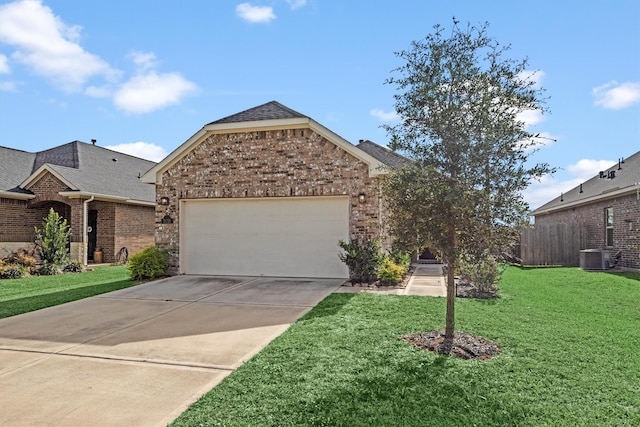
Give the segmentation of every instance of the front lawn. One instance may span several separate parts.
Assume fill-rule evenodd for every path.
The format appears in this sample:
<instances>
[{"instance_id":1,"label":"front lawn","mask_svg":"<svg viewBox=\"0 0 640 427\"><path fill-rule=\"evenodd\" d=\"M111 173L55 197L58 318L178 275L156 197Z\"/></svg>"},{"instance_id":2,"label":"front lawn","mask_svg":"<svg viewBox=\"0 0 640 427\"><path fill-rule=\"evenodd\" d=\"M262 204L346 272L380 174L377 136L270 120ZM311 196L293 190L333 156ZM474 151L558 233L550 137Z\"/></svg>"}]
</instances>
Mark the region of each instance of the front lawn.
<instances>
[{"instance_id":1,"label":"front lawn","mask_svg":"<svg viewBox=\"0 0 640 427\"><path fill-rule=\"evenodd\" d=\"M7 317L40 309L128 287L134 284L129 278L129 272L125 266L112 266L108 267L99 267L94 270L81 273L73 273L50 276L40 276L18 279L8 279L0 280L0 318Z\"/></svg>"},{"instance_id":2,"label":"front lawn","mask_svg":"<svg viewBox=\"0 0 640 427\"><path fill-rule=\"evenodd\" d=\"M604 426L640 426L640 274L588 273L575 268L521 269L511 267L505 273L501 284L500 299L496 301L457 299L456 329L486 337L502 346L502 354L487 361L464 360L422 351L398 338L402 335L442 328L445 316L445 298L357 294L332 294L259 353L181 415L172 425L177 426L482 426Z\"/></svg>"}]
</instances>

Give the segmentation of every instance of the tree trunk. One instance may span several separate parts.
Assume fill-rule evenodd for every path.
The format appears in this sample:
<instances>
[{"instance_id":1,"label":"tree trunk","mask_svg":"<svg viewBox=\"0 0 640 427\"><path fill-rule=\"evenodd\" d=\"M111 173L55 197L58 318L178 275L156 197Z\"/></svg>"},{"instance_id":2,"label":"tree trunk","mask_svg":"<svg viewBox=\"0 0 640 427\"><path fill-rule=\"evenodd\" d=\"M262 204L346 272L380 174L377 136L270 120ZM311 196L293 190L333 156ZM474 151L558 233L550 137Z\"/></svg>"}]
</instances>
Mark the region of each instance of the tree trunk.
<instances>
[{"instance_id":1,"label":"tree trunk","mask_svg":"<svg viewBox=\"0 0 640 427\"><path fill-rule=\"evenodd\" d=\"M455 247L455 228L453 224L450 224L448 228L447 247L445 252L447 271L447 302L446 313L445 336L445 340L449 342L449 346L454 338L455 315L455 301L456 297L455 282L456 254Z\"/></svg>"}]
</instances>

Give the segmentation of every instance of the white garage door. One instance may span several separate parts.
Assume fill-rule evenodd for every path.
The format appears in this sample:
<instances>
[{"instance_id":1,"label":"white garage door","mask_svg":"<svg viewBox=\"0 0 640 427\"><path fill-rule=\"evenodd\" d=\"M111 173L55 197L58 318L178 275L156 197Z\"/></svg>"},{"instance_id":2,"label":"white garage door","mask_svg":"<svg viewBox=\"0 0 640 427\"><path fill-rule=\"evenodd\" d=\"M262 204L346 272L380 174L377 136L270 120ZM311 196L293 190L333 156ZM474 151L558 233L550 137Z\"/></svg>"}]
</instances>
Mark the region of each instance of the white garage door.
<instances>
[{"instance_id":1,"label":"white garage door","mask_svg":"<svg viewBox=\"0 0 640 427\"><path fill-rule=\"evenodd\" d=\"M229 275L254 275L300 277L348 277L348 269L338 258L338 241L349 239L349 197L312 197L305 198L249 199L225 199L184 201L181 207L181 272L188 274Z\"/></svg>"}]
</instances>

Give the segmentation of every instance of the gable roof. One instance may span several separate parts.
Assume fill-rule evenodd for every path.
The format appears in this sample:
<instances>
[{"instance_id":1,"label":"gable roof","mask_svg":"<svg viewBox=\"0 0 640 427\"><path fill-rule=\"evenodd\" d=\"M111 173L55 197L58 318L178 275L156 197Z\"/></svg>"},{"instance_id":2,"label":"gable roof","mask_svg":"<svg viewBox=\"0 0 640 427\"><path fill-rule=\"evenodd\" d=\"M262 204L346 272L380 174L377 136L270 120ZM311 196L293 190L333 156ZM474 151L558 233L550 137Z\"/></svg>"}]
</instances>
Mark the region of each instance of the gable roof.
<instances>
[{"instance_id":1,"label":"gable roof","mask_svg":"<svg viewBox=\"0 0 640 427\"><path fill-rule=\"evenodd\" d=\"M375 176L386 173L385 164L375 157L365 151L358 148L341 137L318 123L309 117L295 111L275 101L266 103L223 118L207 124L155 166L142 176L142 181L149 183L161 183L162 173L172 166L203 141L210 135L216 134L251 131L283 129L293 129L303 127L311 129L336 145L369 165L369 176Z\"/></svg>"},{"instance_id":2,"label":"gable roof","mask_svg":"<svg viewBox=\"0 0 640 427\"><path fill-rule=\"evenodd\" d=\"M380 161L392 169L399 169L410 164L411 160L384 146L375 143L369 140L361 140L357 146L360 149L366 152Z\"/></svg>"},{"instance_id":3,"label":"gable roof","mask_svg":"<svg viewBox=\"0 0 640 427\"><path fill-rule=\"evenodd\" d=\"M113 200L137 204L155 204L155 188L142 182L138 177L157 163L79 141L75 141L36 153L30 153L0 146L0 193L3 197L16 198L29 198L34 197L28 188L49 172L69 187L61 194L68 197L93 197L104 200Z\"/></svg>"},{"instance_id":4,"label":"gable roof","mask_svg":"<svg viewBox=\"0 0 640 427\"><path fill-rule=\"evenodd\" d=\"M609 199L639 191L640 187L640 151L627 158L619 162L612 165L606 169L598 172L595 176L583 183L562 194L531 212L530 215L541 215L565 209Z\"/></svg>"},{"instance_id":5,"label":"gable roof","mask_svg":"<svg viewBox=\"0 0 640 427\"><path fill-rule=\"evenodd\" d=\"M228 123L250 122L254 121L284 119L299 118L305 118L305 116L283 105L276 101L272 101L267 103L263 104L209 123L209 125Z\"/></svg>"}]
</instances>

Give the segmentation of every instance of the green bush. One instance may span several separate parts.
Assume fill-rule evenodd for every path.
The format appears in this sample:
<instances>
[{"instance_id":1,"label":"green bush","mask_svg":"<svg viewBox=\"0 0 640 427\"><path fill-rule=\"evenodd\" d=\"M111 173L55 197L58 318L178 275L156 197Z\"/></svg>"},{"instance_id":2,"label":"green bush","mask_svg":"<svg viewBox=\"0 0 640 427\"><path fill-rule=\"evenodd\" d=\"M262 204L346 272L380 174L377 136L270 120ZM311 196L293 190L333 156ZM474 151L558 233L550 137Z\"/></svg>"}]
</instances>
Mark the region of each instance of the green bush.
<instances>
[{"instance_id":1,"label":"green bush","mask_svg":"<svg viewBox=\"0 0 640 427\"><path fill-rule=\"evenodd\" d=\"M59 274L63 273L59 266L56 265L51 263L45 263L39 267L36 271L37 274L43 276L50 276Z\"/></svg>"},{"instance_id":2,"label":"green bush","mask_svg":"<svg viewBox=\"0 0 640 427\"><path fill-rule=\"evenodd\" d=\"M378 279L383 283L389 285L395 285L401 281L405 275L406 271L403 267L397 264L390 258L386 257L378 268L377 273Z\"/></svg>"},{"instance_id":3,"label":"green bush","mask_svg":"<svg viewBox=\"0 0 640 427\"><path fill-rule=\"evenodd\" d=\"M498 283L501 277L502 270L494 257L490 255L486 254L477 258L465 257L461 257L458 268L461 281L466 282L478 290L488 292L495 291Z\"/></svg>"},{"instance_id":4,"label":"green bush","mask_svg":"<svg viewBox=\"0 0 640 427\"><path fill-rule=\"evenodd\" d=\"M70 228L65 219L51 208L48 215L43 221L43 226L41 229L36 226L35 230L39 240L39 254L43 263L61 267L67 264L69 260L69 250L68 246L71 233Z\"/></svg>"},{"instance_id":5,"label":"green bush","mask_svg":"<svg viewBox=\"0 0 640 427\"><path fill-rule=\"evenodd\" d=\"M146 248L142 251L130 257L126 267L130 270L130 276L132 280L152 279L164 275L169 265L169 254L166 250L158 248L155 246L151 246Z\"/></svg>"},{"instance_id":6,"label":"green bush","mask_svg":"<svg viewBox=\"0 0 640 427\"><path fill-rule=\"evenodd\" d=\"M388 252L388 258L395 264L403 269L403 274L406 274L408 272L411 265L411 254L408 252L400 249L396 247L392 247Z\"/></svg>"},{"instance_id":7,"label":"green bush","mask_svg":"<svg viewBox=\"0 0 640 427\"><path fill-rule=\"evenodd\" d=\"M30 276L29 275L28 268L22 265L18 264L4 263L0 263L0 279L16 279Z\"/></svg>"},{"instance_id":8,"label":"green bush","mask_svg":"<svg viewBox=\"0 0 640 427\"><path fill-rule=\"evenodd\" d=\"M76 260L72 260L63 268L63 272L68 273L76 273L83 272L84 270L84 266L80 262Z\"/></svg>"},{"instance_id":9,"label":"green bush","mask_svg":"<svg viewBox=\"0 0 640 427\"><path fill-rule=\"evenodd\" d=\"M345 252L339 253L339 259L346 264L349 269L351 280L356 283L360 283L365 282L370 283L376 280L376 271L383 261L383 257L380 253L380 243L376 240L366 239L361 242L353 239L348 242L339 241L338 245Z\"/></svg>"}]
</instances>

